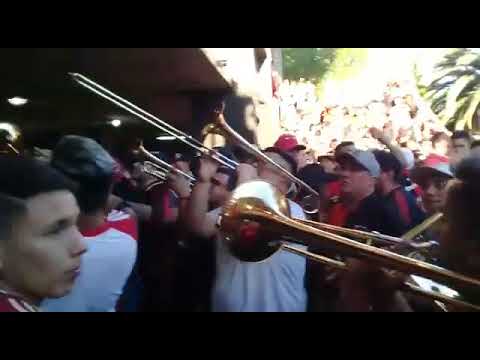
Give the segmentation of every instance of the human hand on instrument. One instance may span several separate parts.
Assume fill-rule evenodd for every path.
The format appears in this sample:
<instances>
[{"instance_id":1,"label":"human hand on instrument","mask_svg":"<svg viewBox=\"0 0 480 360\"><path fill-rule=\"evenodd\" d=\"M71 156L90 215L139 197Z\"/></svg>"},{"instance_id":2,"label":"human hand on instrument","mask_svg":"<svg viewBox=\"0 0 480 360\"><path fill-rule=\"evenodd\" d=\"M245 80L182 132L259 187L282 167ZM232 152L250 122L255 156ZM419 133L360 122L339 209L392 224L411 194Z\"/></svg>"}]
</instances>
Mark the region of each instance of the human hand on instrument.
<instances>
[{"instance_id":1,"label":"human hand on instrument","mask_svg":"<svg viewBox=\"0 0 480 360\"><path fill-rule=\"evenodd\" d=\"M218 162L217 162L211 158L206 156L205 156L201 158L200 157L199 178L199 182L209 183L214 175L215 175L217 171L219 166Z\"/></svg>"},{"instance_id":2,"label":"human hand on instrument","mask_svg":"<svg viewBox=\"0 0 480 360\"><path fill-rule=\"evenodd\" d=\"M170 173L167 178L167 183L170 188L181 198L188 198L190 195L191 191L190 180L185 177L185 176L178 174L174 173Z\"/></svg>"},{"instance_id":3,"label":"human hand on instrument","mask_svg":"<svg viewBox=\"0 0 480 360\"><path fill-rule=\"evenodd\" d=\"M237 185L238 185L254 180L258 178L258 174L257 169L253 166L249 164L244 163L240 163L237 167L237 172L238 178Z\"/></svg>"},{"instance_id":4,"label":"human hand on instrument","mask_svg":"<svg viewBox=\"0 0 480 360\"><path fill-rule=\"evenodd\" d=\"M340 300L343 308L347 311L370 311L374 310L381 311L386 311L393 308L396 301L395 298L396 292L402 285L406 278L404 275L388 273L379 267L370 264L365 261L354 259L346 259L347 270L341 274L339 278Z\"/></svg>"}]
</instances>

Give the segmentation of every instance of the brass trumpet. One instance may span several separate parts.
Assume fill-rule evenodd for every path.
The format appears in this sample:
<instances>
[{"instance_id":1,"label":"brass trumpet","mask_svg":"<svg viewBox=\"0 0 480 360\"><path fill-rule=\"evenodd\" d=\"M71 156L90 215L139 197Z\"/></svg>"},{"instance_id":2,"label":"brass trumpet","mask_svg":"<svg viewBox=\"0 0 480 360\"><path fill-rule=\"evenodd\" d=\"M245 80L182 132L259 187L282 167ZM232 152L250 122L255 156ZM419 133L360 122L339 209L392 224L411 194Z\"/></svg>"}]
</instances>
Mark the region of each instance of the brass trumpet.
<instances>
[{"instance_id":1,"label":"brass trumpet","mask_svg":"<svg viewBox=\"0 0 480 360\"><path fill-rule=\"evenodd\" d=\"M139 154L148 159L147 166L154 167L163 172L166 178L169 172L177 174L183 176L192 182L196 182L196 178L191 175L184 172L176 168L170 164L157 157L144 148L143 144L141 142L135 152L135 153Z\"/></svg>"},{"instance_id":2,"label":"brass trumpet","mask_svg":"<svg viewBox=\"0 0 480 360\"><path fill-rule=\"evenodd\" d=\"M365 259L376 265L389 268L407 274L420 276L456 288L478 288L480 284L479 280L433 265L403 256L386 250L364 244L305 224L290 218L290 212L287 200L271 185L262 181L253 181L240 186L235 190L231 199L224 207L219 220L219 227L223 234L227 246L232 254L243 261L261 261L271 256L278 251L287 250L326 263L331 266L335 264L340 268L344 267L343 263L290 246L288 243L312 244L324 249L333 250L344 256ZM480 310L479 306L463 302L458 299L447 298L439 294L425 291L410 284L405 284L404 289L444 302L448 302L458 306L467 306L471 309ZM255 239L243 237L245 227L251 226L252 222L260 225Z\"/></svg>"},{"instance_id":3,"label":"brass trumpet","mask_svg":"<svg viewBox=\"0 0 480 360\"><path fill-rule=\"evenodd\" d=\"M158 167L154 164L150 162L146 161L143 164L143 169L142 169L145 173L155 177L163 181L166 181L168 177L168 171L165 170Z\"/></svg>"}]
</instances>

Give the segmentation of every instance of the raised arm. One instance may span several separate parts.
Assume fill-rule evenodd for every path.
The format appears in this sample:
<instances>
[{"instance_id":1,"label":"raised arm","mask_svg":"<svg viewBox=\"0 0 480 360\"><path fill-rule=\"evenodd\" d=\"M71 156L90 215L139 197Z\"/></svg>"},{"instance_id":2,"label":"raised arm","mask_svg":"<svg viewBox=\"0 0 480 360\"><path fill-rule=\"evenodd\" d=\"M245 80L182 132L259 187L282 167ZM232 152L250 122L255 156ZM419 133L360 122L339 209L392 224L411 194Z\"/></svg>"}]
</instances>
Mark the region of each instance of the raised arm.
<instances>
[{"instance_id":1,"label":"raised arm","mask_svg":"<svg viewBox=\"0 0 480 360\"><path fill-rule=\"evenodd\" d=\"M216 173L219 165L213 160L206 158L202 158L200 161L200 166L198 180L191 193L189 202L186 206L186 215L184 219L185 223L184 225L190 229L195 234L202 237L209 238L213 237L217 233L216 222L216 218L208 215L209 207L209 194L211 186L211 179Z\"/></svg>"}]
</instances>

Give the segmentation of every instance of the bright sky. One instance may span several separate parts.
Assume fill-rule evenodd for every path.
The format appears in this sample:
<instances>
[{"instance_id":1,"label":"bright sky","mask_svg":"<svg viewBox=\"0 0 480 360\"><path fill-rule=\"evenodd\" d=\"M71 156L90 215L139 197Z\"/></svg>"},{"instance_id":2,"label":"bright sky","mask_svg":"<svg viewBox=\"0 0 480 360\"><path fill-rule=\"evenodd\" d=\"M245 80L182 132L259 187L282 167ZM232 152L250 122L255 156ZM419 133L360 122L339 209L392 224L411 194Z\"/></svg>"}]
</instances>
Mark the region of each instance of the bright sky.
<instances>
[{"instance_id":1,"label":"bright sky","mask_svg":"<svg viewBox=\"0 0 480 360\"><path fill-rule=\"evenodd\" d=\"M374 98L382 98L385 84L389 80L408 80L413 79L413 64L416 62L424 75L431 76L434 64L438 58L447 49L441 48L368 48L368 56L367 65L359 75L354 78L343 81L331 81L325 85L324 100L328 103L346 103L362 105Z\"/></svg>"}]
</instances>

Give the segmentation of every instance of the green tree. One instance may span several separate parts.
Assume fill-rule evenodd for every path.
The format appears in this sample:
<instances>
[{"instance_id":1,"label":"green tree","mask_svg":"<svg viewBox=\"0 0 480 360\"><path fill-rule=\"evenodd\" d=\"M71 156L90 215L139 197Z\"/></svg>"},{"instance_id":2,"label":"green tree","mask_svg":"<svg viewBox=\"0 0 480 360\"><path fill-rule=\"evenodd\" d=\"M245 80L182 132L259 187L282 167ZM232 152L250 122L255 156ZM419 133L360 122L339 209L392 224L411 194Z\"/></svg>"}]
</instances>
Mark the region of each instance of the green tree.
<instances>
[{"instance_id":1,"label":"green tree","mask_svg":"<svg viewBox=\"0 0 480 360\"><path fill-rule=\"evenodd\" d=\"M302 78L310 80L316 83L320 82L334 61L336 54L336 49L332 48L283 48L283 58L285 78L292 80L298 80Z\"/></svg>"},{"instance_id":2,"label":"green tree","mask_svg":"<svg viewBox=\"0 0 480 360\"><path fill-rule=\"evenodd\" d=\"M368 49L364 48L283 48L283 58L285 78L296 81L302 78L311 81L316 84L319 95L322 89L322 85L329 79L340 80L345 80L358 74L358 73L366 63L368 53Z\"/></svg>"},{"instance_id":3,"label":"green tree","mask_svg":"<svg viewBox=\"0 0 480 360\"><path fill-rule=\"evenodd\" d=\"M448 128L460 130L478 128L475 122L480 105L480 54L477 49L460 48L451 50L435 67L435 73L434 80L427 86L420 89L431 103L432 109L444 123Z\"/></svg>"}]
</instances>

